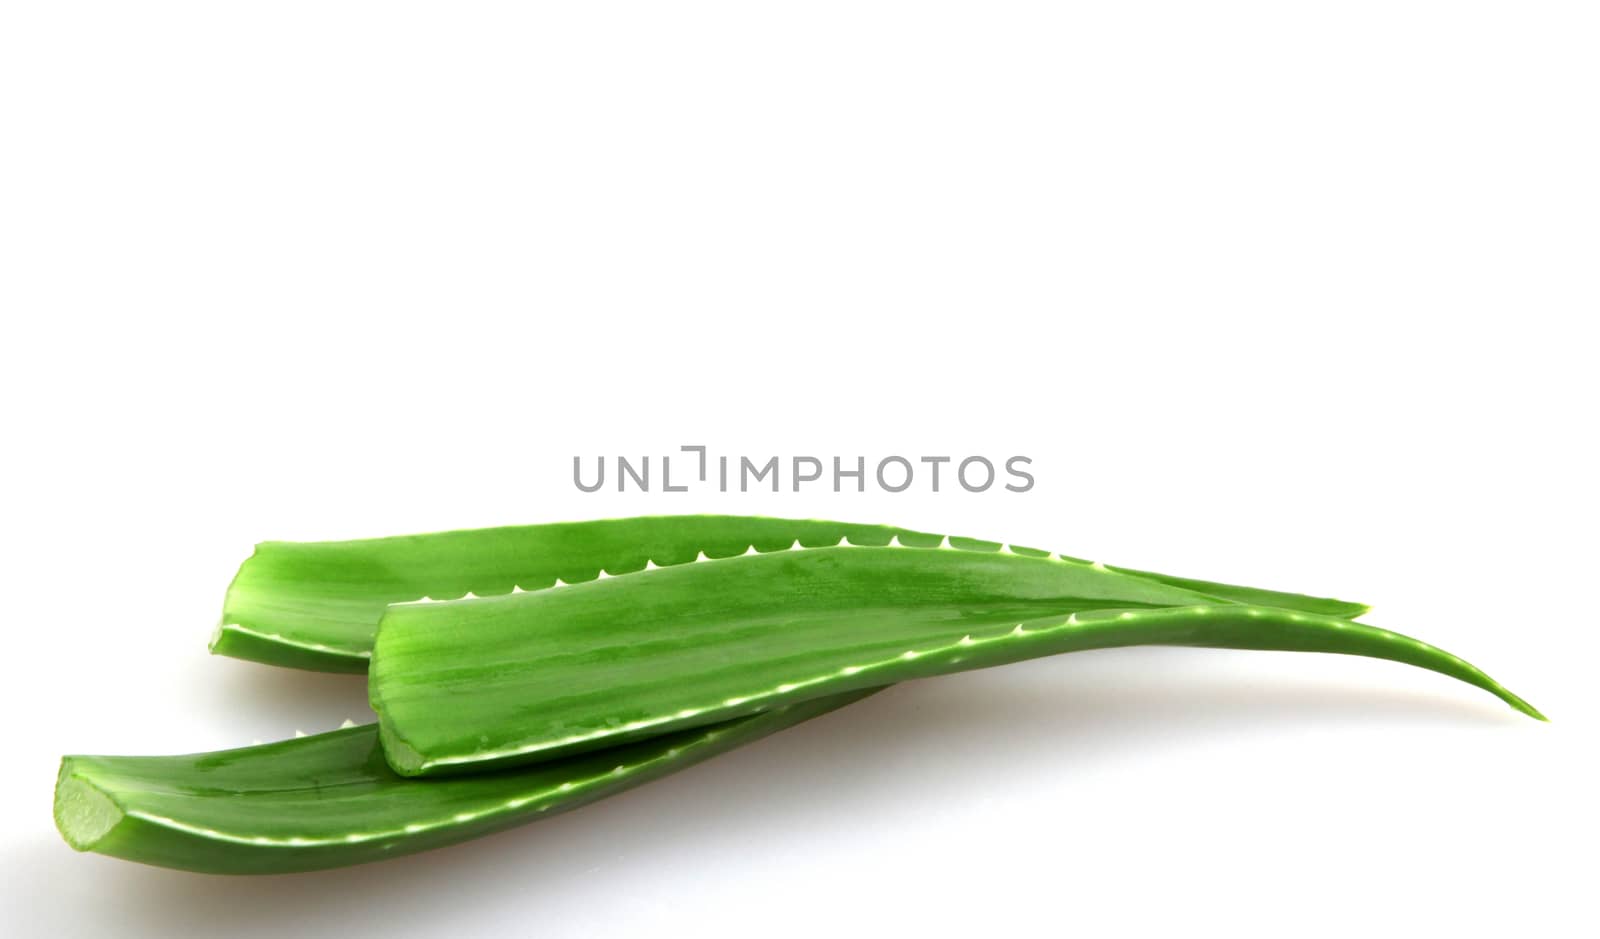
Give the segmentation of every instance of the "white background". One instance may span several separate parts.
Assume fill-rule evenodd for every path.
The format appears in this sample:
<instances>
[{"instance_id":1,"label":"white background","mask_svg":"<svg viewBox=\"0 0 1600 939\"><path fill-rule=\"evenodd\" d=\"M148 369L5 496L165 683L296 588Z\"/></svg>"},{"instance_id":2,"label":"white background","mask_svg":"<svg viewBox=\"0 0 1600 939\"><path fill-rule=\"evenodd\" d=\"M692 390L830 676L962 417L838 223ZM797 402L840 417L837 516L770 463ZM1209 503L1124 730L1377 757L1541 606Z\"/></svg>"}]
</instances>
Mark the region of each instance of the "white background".
<instances>
[{"instance_id":1,"label":"white background","mask_svg":"<svg viewBox=\"0 0 1600 939\"><path fill-rule=\"evenodd\" d=\"M1597 15L1591 2L759 3L81 3L9 2L0 18L0 297L4 310L5 753L0 792L0 932L13 936L779 935L858 934L1592 935L1596 717L1595 344L1600 218ZM71 852L50 825L51 786L61 753L189 752L324 730L365 715L363 682L208 657L224 585L255 540L329 538L668 511L726 511L877 521L1034 545L1121 564L1369 601L1372 622L1431 640L1480 664L1554 718L1541 726L1463 684L1399 665L1333 656L1143 649L1092 653L919 682L597 806L475 843L353 870L257 879L202 877ZM572 456L661 454L697 442L729 454L1032 456L1038 483L1031 493L578 493L569 481Z\"/></svg>"}]
</instances>

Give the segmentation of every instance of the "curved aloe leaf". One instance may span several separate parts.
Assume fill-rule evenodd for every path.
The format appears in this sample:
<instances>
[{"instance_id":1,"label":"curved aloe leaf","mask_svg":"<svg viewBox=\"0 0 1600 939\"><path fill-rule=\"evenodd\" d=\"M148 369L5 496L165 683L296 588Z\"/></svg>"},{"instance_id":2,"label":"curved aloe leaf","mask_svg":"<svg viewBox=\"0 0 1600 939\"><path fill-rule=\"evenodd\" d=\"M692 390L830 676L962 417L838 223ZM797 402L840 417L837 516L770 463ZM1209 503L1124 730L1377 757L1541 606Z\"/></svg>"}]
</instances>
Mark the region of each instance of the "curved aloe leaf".
<instances>
[{"instance_id":1,"label":"curved aloe leaf","mask_svg":"<svg viewBox=\"0 0 1600 939\"><path fill-rule=\"evenodd\" d=\"M381 620L372 661L370 691L390 765L403 775L432 775L529 763L730 718L816 696L1075 650L1149 644L1336 652L1390 659L1437 671L1484 688L1532 716L1538 713L1475 668L1446 652L1384 630L1314 613L1221 602L1200 592L1083 562L1005 553L897 547L833 547L713 560L533 593L453 602L392 605Z\"/></svg>"},{"instance_id":2,"label":"curved aloe leaf","mask_svg":"<svg viewBox=\"0 0 1600 939\"><path fill-rule=\"evenodd\" d=\"M509 527L349 541L305 543L265 542L242 564L226 595L222 620L211 647L215 653L277 665L328 671L365 673L377 624L387 604L424 598L449 599L537 590L562 582L567 584L709 558L838 545L843 538L856 545L934 547L943 537L896 527L815 520L702 515L646 517ZM1351 617L1366 611L1364 605L1130 570L1122 572L1190 589L1217 599ZM998 551L1000 544L952 537L948 544L963 550ZM1044 551L1013 547L1016 553L1045 557Z\"/></svg>"},{"instance_id":3,"label":"curved aloe leaf","mask_svg":"<svg viewBox=\"0 0 1600 939\"><path fill-rule=\"evenodd\" d=\"M872 690L814 700L753 716L518 770L438 780L405 780L389 770L380 751L375 724L248 748L185 756L149 757L70 756L63 759L55 795L55 819L62 834L73 847L158 866L213 873L285 873L363 863L456 843L577 807L661 777L862 698Z\"/></svg>"}]
</instances>

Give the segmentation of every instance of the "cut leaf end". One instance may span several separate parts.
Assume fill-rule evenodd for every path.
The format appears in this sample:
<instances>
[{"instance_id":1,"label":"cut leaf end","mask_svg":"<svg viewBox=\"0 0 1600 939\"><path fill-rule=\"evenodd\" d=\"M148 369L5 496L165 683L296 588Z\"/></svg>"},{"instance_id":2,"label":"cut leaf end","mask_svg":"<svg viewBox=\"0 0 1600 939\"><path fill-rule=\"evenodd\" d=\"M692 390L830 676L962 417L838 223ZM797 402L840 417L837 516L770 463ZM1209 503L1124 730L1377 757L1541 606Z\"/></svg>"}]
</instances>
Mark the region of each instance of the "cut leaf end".
<instances>
[{"instance_id":1,"label":"cut leaf end","mask_svg":"<svg viewBox=\"0 0 1600 939\"><path fill-rule=\"evenodd\" d=\"M70 846L79 851L91 850L122 821L125 815L109 795L91 783L71 773L70 759L63 761L63 768L55 790L54 817L59 831Z\"/></svg>"}]
</instances>

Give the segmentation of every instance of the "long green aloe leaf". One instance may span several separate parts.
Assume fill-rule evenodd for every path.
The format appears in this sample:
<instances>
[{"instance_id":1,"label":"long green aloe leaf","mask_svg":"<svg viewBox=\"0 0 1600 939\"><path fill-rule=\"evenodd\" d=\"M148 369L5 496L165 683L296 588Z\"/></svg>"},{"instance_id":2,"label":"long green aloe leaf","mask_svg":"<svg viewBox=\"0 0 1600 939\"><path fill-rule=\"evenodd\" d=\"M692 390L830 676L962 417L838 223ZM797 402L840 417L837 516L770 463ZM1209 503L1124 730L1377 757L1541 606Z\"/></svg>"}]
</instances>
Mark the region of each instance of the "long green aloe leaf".
<instances>
[{"instance_id":1,"label":"long green aloe leaf","mask_svg":"<svg viewBox=\"0 0 1600 939\"><path fill-rule=\"evenodd\" d=\"M368 686L390 765L403 775L433 775L531 763L752 713L817 696L1075 650L1151 644L1336 652L1390 659L1441 672L1488 690L1531 716L1537 712L1472 666L1435 647L1387 631L1317 613L1226 602L1192 589L1074 560L946 548L832 547L711 560L531 593L450 602L391 605L379 625Z\"/></svg>"},{"instance_id":2,"label":"long green aloe leaf","mask_svg":"<svg viewBox=\"0 0 1600 939\"><path fill-rule=\"evenodd\" d=\"M404 779L391 772L381 753L375 724L242 749L169 757L70 756L63 759L55 795L55 818L61 833L74 848L170 868L225 874L284 873L358 864L452 844L572 809L671 773L852 702L873 690L818 699L744 718L516 770L437 780Z\"/></svg>"},{"instance_id":3,"label":"long green aloe leaf","mask_svg":"<svg viewBox=\"0 0 1600 939\"><path fill-rule=\"evenodd\" d=\"M645 517L508 527L348 541L302 543L265 541L242 565L227 593L222 620L211 648L216 653L282 666L365 673L376 627L386 605L397 602L517 593L690 562L700 557L717 558L841 544L931 546L944 543L942 536L900 528L829 521L714 515ZM1156 582L1168 583L1216 598L1349 618L1366 611L1365 605L1111 567ZM952 537L950 546L979 552L1000 550L997 543ZM1016 552L1042 556L1047 552L1015 547Z\"/></svg>"}]
</instances>

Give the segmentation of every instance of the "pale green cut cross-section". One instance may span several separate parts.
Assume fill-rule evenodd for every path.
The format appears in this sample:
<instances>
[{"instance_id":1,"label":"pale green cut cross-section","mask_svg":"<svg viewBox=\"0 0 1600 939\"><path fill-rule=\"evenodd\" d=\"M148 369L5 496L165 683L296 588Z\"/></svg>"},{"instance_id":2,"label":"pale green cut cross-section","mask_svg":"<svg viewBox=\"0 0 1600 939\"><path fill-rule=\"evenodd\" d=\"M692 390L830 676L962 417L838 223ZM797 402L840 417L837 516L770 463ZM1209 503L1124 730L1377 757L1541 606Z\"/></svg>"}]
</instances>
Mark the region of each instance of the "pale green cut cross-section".
<instances>
[{"instance_id":1,"label":"pale green cut cross-section","mask_svg":"<svg viewBox=\"0 0 1600 939\"><path fill-rule=\"evenodd\" d=\"M64 776L58 784L55 797L55 813L59 829L70 845L77 850L90 850L123 820L124 814L112 799L85 779L74 776Z\"/></svg>"}]
</instances>

